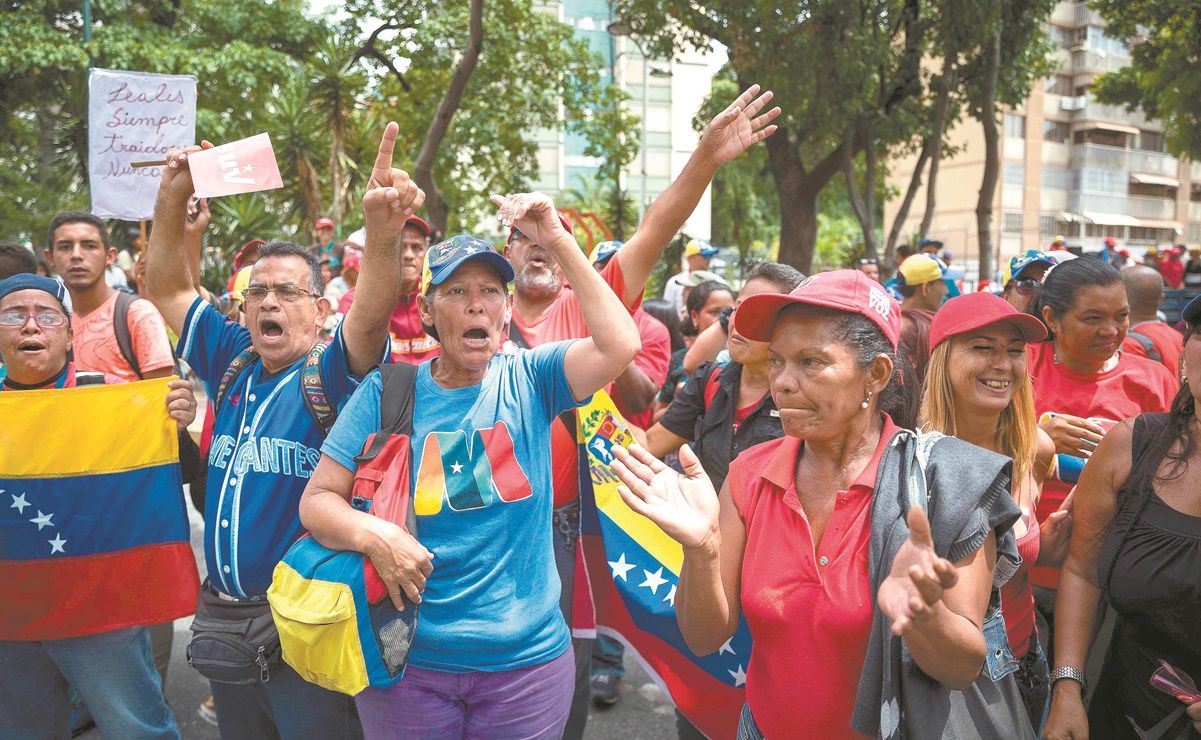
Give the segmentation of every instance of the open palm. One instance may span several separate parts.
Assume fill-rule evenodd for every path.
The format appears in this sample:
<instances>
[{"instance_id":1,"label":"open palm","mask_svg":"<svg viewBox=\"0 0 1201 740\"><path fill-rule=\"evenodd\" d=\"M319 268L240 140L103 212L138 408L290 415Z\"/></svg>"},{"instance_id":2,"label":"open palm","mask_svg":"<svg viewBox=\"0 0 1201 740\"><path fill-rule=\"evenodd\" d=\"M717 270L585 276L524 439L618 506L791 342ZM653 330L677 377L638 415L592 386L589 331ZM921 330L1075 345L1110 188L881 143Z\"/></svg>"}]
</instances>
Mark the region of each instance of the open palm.
<instances>
[{"instance_id":1,"label":"open palm","mask_svg":"<svg viewBox=\"0 0 1201 740\"><path fill-rule=\"evenodd\" d=\"M909 537L896 554L889 574L880 585L877 596L879 609L892 621L892 634L902 635L915 623L931 617L945 590L954 586L958 577L953 564L935 554L928 518L920 507L912 507L907 515Z\"/></svg>"},{"instance_id":2,"label":"open palm","mask_svg":"<svg viewBox=\"0 0 1201 740\"><path fill-rule=\"evenodd\" d=\"M765 113L759 114L775 96L770 90L759 96L760 86L756 84L751 86L711 121L702 136L698 148L703 151L719 166L737 157L753 145L772 135L778 128L770 123L781 114L781 109L776 106Z\"/></svg>"},{"instance_id":3,"label":"open palm","mask_svg":"<svg viewBox=\"0 0 1201 740\"><path fill-rule=\"evenodd\" d=\"M686 445L680 450L680 460L685 472L682 476L638 445L631 445L629 450L615 446L612 469L625 485L619 487L619 493L630 508L654 522L667 534L687 549L699 547L717 532L719 518L719 501L712 484L692 449Z\"/></svg>"}]
</instances>

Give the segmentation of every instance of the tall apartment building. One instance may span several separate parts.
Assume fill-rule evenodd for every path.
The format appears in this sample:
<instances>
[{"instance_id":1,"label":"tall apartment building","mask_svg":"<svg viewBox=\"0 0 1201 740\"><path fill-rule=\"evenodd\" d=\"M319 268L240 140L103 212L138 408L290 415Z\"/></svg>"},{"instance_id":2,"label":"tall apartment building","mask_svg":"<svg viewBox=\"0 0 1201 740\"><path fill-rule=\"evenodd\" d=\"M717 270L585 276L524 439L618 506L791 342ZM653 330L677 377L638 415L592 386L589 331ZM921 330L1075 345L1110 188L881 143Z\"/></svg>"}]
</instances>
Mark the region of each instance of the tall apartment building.
<instances>
[{"instance_id":1,"label":"tall apartment building","mask_svg":"<svg viewBox=\"0 0 1201 740\"><path fill-rule=\"evenodd\" d=\"M1104 20L1082 2L1060 1L1056 6L1046 26L1051 39L1058 44L1056 73L1036 84L1025 104L1004 113L1001 176L994 205L994 245L998 245L997 266L1022 249L1047 246L1057 234L1088 251L1100 250L1106 235L1137 253L1148 247L1176 243L1201 244L1201 163L1190 163L1165 152L1161 125L1138 112L1098 103L1090 92L1091 83L1101 73L1120 69L1130 63L1129 41L1106 36ZM941 165L930 237L943 240L958 261L968 262L968 275L974 275L978 249L975 208L983 170L984 147L979 122L966 119L948 134L950 142L964 150ZM902 192L908 184L916 156L894 163L888 182ZM919 191L901 232L904 236L917 232L925 205L925 193ZM899 196L885 204L886 228L893 223L899 204Z\"/></svg>"},{"instance_id":2,"label":"tall apartment building","mask_svg":"<svg viewBox=\"0 0 1201 740\"><path fill-rule=\"evenodd\" d=\"M641 119L640 153L624 171L622 186L639 203L641 212L678 176L696 146L698 137L690 122L711 89L712 76L716 71L713 56L690 51L672 59L645 59L636 41L628 36L618 36L608 30L614 20L607 0L565 0L543 3L541 7L571 27L603 61L599 71L603 85L615 80L629 95L630 110ZM586 139L562 128L538 132L539 177L533 186L554 195L568 189L581 189L581 184L595 179L599 160L585 154ZM683 229L690 235L708 239L710 233L710 198L707 192Z\"/></svg>"}]
</instances>

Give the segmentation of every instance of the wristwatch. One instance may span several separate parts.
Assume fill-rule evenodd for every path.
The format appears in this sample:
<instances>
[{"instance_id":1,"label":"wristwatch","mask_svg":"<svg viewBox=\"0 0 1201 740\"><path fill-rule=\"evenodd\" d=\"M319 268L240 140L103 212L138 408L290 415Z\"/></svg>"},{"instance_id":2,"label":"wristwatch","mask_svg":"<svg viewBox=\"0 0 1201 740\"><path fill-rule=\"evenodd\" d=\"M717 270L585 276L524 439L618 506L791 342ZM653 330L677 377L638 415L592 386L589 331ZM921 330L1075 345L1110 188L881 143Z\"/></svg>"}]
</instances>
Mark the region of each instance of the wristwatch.
<instances>
[{"instance_id":1,"label":"wristwatch","mask_svg":"<svg viewBox=\"0 0 1201 740\"><path fill-rule=\"evenodd\" d=\"M1057 668L1050 673L1050 681L1052 686L1060 680L1065 679L1069 679L1080 683L1082 693L1087 686L1084 671L1078 668L1065 666Z\"/></svg>"}]
</instances>

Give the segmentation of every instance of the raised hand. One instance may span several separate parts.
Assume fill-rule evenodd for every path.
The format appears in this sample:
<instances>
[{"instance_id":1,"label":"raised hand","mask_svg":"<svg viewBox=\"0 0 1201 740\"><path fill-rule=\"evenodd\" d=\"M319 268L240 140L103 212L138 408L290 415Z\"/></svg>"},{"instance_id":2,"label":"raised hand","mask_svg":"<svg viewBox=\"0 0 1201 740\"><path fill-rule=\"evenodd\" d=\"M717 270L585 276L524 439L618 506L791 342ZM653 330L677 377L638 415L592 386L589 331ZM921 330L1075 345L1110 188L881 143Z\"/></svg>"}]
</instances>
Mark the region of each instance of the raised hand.
<instances>
[{"instance_id":1,"label":"raised hand","mask_svg":"<svg viewBox=\"0 0 1201 740\"><path fill-rule=\"evenodd\" d=\"M169 202L180 203L185 203L195 192L187 159L188 155L215 146L207 141L202 141L200 145L170 149L166 154L167 165L161 168L162 173L158 193L159 199L166 198Z\"/></svg>"},{"instance_id":2,"label":"raised hand","mask_svg":"<svg viewBox=\"0 0 1201 740\"><path fill-rule=\"evenodd\" d=\"M193 199L189 203L188 218L184 225L184 231L186 235L199 241L211 221L211 214L207 198Z\"/></svg>"},{"instance_id":3,"label":"raised hand","mask_svg":"<svg viewBox=\"0 0 1201 740\"><path fill-rule=\"evenodd\" d=\"M1075 487L1056 511L1049 515L1040 527L1040 547L1037 566L1059 568L1065 559L1069 548L1073 526L1072 511L1072 505L1075 493Z\"/></svg>"},{"instance_id":4,"label":"raised hand","mask_svg":"<svg viewBox=\"0 0 1201 740\"><path fill-rule=\"evenodd\" d=\"M907 514L909 536L894 558L889 576L880 585L877 596L877 603L882 613L892 621L892 634L903 636L914 624L931 618L945 590L955 585L958 577L953 563L935 555L929 521L924 511L915 505Z\"/></svg>"},{"instance_id":5,"label":"raised hand","mask_svg":"<svg viewBox=\"0 0 1201 740\"><path fill-rule=\"evenodd\" d=\"M679 455L685 474L681 476L640 446L632 444L629 450L615 446L612 451L616 459L611 465L613 472L625 483L617 489L623 499L632 510L648 518L686 549L700 548L717 537L720 507L718 497L698 458L688 445L681 448Z\"/></svg>"},{"instance_id":6,"label":"raised hand","mask_svg":"<svg viewBox=\"0 0 1201 740\"><path fill-rule=\"evenodd\" d=\"M502 196L494 194L489 197L498 208L497 219L504 228L514 226L535 243L546 248L551 248L566 232L560 221L558 213L551 198L544 193L534 192Z\"/></svg>"},{"instance_id":7,"label":"raised hand","mask_svg":"<svg viewBox=\"0 0 1201 740\"><path fill-rule=\"evenodd\" d=\"M697 148L719 166L735 158L752 146L776 132L778 126L769 124L781 114L781 109L776 106L765 113L759 114L775 96L770 90L759 96L760 86L755 84L742 93L735 101L712 120L701 137Z\"/></svg>"},{"instance_id":8,"label":"raised hand","mask_svg":"<svg viewBox=\"0 0 1201 740\"><path fill-rule=\"evenodd\" d=\"M363 209L365 220L365 228L368 233L390 237L400 233L407 218L420 208L425 199L425 194L409 177L405 172L392 166L395 143L399 128L395 122L389 122L382 136L374 166L363 199Z\"/></svg>"}]
</instances>

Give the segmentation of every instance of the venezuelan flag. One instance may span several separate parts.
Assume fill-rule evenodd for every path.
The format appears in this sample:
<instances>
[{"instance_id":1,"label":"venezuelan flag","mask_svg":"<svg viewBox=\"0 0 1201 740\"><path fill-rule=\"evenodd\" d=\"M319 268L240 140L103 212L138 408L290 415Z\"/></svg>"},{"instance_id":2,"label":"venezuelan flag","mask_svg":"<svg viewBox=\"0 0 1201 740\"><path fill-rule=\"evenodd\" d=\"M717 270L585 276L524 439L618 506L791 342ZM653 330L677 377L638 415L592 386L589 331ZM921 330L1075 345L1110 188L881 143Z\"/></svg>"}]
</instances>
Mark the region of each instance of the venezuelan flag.
<instances>
[{"instance_id":1,"label":"venezuelan flag","mask_svg":"<svg viewBox=\"0 0 1201 740\"><path fill-rule=\"evenodd\" d=\"M678 709L699 729L712 739L734 737L745 694L743 687L751 649L750 635L744 621L734 636L717 653L698 658L686 646L676 620L675 595L683 559L682 548L651 521L629 509L617 492L618 479L610 467L613 446L627 446L634 441L628 426L604 391L595 394L591 403L579 410L579 441L587 453L588 471L581 471L581 527L586 566L596 614L597 631L618 638L637 654L647 671L672 698Z\"/></svg>"},{"instance_id":2,"label":"venezuelan flag","mask_svg":"<svg viewBox=\"0 0 1201 740\"><path fill-rule=\"evenodd\" d=\"M199 585L179 471L176 426L165 410L168 378L131 383L51 390L0 393L0 569L0 640L60 639L167 621L194 612Z\"/></svg>"}]
</instances>

